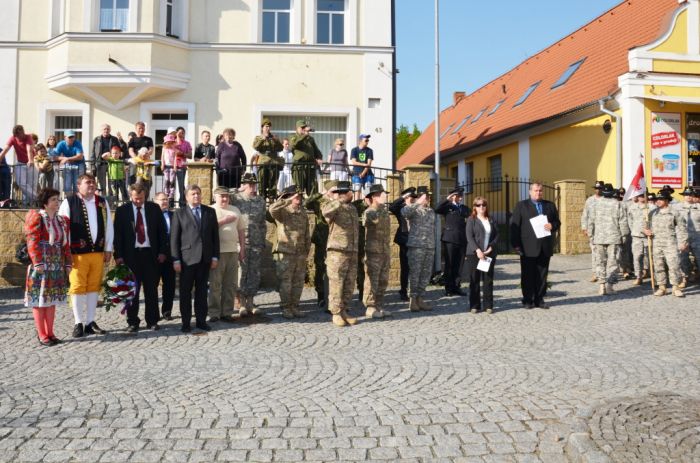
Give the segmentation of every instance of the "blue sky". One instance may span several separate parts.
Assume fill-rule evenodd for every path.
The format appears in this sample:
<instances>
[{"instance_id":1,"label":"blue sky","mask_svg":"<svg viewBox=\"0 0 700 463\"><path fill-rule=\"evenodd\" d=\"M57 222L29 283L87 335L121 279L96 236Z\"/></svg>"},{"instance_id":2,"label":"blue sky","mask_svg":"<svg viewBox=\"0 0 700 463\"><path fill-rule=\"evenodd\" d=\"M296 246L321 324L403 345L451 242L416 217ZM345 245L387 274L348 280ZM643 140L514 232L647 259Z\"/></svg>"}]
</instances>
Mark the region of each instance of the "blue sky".
<instances>
[{"instance_id":1,"label":"blue sky","mask_svg":"<svg viewBox=\"0 0 700 463\"><path fill-rule=\"evenodd\" d=\"M440 0L441 109L451 104L453 91L472 92L512 68L525 59L562 38L619 3L622 0L503 0L499 1L459 0ZM415 122L422 131L434 118L434 0L396 0L397 66L400 72L397 77L397 123L411 126Z\"/></svg>"}]
</instances>

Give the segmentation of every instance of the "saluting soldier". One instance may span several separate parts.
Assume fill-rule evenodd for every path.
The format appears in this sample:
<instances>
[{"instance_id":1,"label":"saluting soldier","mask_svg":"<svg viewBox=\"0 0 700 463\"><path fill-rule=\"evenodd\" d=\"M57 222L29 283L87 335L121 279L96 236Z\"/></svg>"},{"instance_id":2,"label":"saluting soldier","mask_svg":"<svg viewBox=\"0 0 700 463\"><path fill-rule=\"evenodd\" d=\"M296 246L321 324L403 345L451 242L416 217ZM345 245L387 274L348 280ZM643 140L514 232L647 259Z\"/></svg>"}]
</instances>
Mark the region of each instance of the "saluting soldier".
<instances>
[{"instance_id":1,"label":"saluting soldier","mask_svg":"<svg viewBox=\"0 0 700 463\"><path fill-rule=\"evenodd\" d=\"M332 199L322 206L322 213L328 224L329 230L326 265L329 282L329 308L333 316L331 321L337 326L355 325L358 320L349 316L348 311L356 281L358 252L359 224L356 208L351 204L353 196L351 189L351 183L346 181L339 181L337 185L332 191Z\"/></svg>"},{"instance_id":2,"label":"saluting soldier","mask_svg":"<svg viewBox=\"0 0 700 463\"><path fill-rule=\"evenodd\" d=\"M416 191L418 197L415 203L404 206L401 211L402 215L406 218L409 226L408 249L408 258L410 262L409 281L410 281L409 292L410 299L409 306L410 311L432 310L431 306L422 298L424 294L432 273L435 244L435 213L430 206L430 192L427 186L419 186Z\"/></svg>"},{"instance_id":3,"label":"saluting soldier","mask_svg":"<svg viewBox=\"0 0 700 463\"><path fill-rule=\"evenodd\" d=\"M643 279L649 274L649 257L648 238L644 233L644 229L648 227L648 223L649 213L655 206L648 204L646 194L643 193L634 198L634 202L629 204L627 211L627 216L630 233L632 240L631 246L632 250L633 270L636 278L633 284L637 286L641 285Z\"/></svg>"},{"instance_id":4,"label":"saluting soldier","mask_svg":"<svg viewBox=\"0 0 700 463\"><path fill-rule=\"evenodd\" d=\"M391 256L390 216L385 204L386 200L386 192L382 185L378 184L370 187L365 199L369 205L363 213L362 221L365 229L365 252L364 261L366 277L364 284L364 297L363 301L366 308L366 318L383 318L392 314L384 308L384 298L389 279Z\"/></svg>"},{"instance_id":5,"label":"saluting soldier","mask_svg":"<svg viewBox=\"0 0 700 463\"><path fill-rule=\"evenodd\" d=\"M614 294L613 286L616 281L618 270L618 257L624 236L629 233L625 207L615 197L616 192L611 184L605 184L602 193L602 199L598 200L592 211L592 215L588 217L588 235L592 237L597 266L596 271L596 276L600 285L598 295Z\"/></svg>"},{"instance_id":6,"label":"saluting soldier","mask_svg":"<svg viewBox=\"0 0 700 463\"><path fill-rule=\"evenodd\" d=\"M294 151L292 171L292 177L295 184L300 187L307 196L310 196L318 191L318 186L316 180L316 167L321 165L323 156L316 144L314 138L310 135L311 129L305 121L299 120L296 124L296 134L289 139L290 147Z\"/></svg>"},{"instance_id":7,"label":"saluting soldier","mask_svg":"<svg viewBox=\"0 0 700 463\"><path fill-rule=\"evenodd\" d=\"M645 235L652 237L652 254L654 262L654 269L656 281L659 286L654 296L665 296L669 280L672 287L672 295L679 297L685 296L679 286L681 281L679 255L679 249L687 248L688 240L687 225L675 211L668 206L672 198L671 193L667 190L662 189L655 198L657 208L650 213L649 227L644 230Z\"/></svg>"},{"instance_id":8,"label":"saluting soldier","mask_svg":"<svg viewBox=\"0 0 700 463\"><path fill-rule=\"evenodd\" d=\"M262 255L265 249L266 227L265 221L266 211L265 200L257 194L257 179L254 173L245 173L241 180L241 186L236 194L231 195L231 204L239 209L247 225L245 241L246 259L241 263L239 287L239 299L240 303L239 312L240 316L262 313L254 304L254 297L260 287L260 272L262 261Z\"/></svg>"},{"instance_id":9,"label":"saluting soldier","mask_svg":"<svg viewBox=\"0 0 700 463\"><path fill-rule=\"evenodd\" d=\"M409 271L408 252L408 247L407 245L409 233L408 224L406 218L401 214L401 210L405 205L413 203L416 199L416 187L409 187L401 192L401 196L393 202L389 207L389 211L396 216L399 225L397 228L394 241L399 247L400 267L400 288L399 293L401 301L409 301L408 292Z\"/></svg>"},{"instance_id":10,"label":"saluting soldier","mask_svg":"<svg viewBox=\"0 0 700 463\"><path fill-rule=\"evenodd\" d=\"M691 186L688 186L680 193L683 197L683 201L678 202L674 201L671 203L675 210L686 223L690 236L690 226L689 222L691 209L693 208L694 202L694 191ZM680 265L682 280L679 286L681 289L685 288L692 272L692 265L690 259L690 245L685 251L679 250ZM691 241L689 235L689 245Z\"/></svg>"},{"instance_id":11,"label":"saluting soldier","mask_svg":"<svg viewBox=\"0 0 700 463\"><path fill-rule=\"evenodd\" d=\"M253 144L254 150L259 153L258 160L258 177L260 189L260 193L263 198L273 198L277 195L276 188L279 172L284 165L284 160L277 154L283 150L282 142L275 136L271 133L271 121L267 118L263 118L261 125L261 134L255 137Z\"/></svg>"},{"instance_id":12,"label":"saluting soldier","mask_svg":"<svg viewBox=\"0 0 700 463\"><path fill-rule=\"evenodd\" d=\"M273 251L273 256L276 266L279 291L283 316L288 319L305 316L299 311L299 303L303 288L305 279L310 242L309 224L306 212L302 207L302 198L297 186L293 185L284 189L278 200L270 206L269 211L277 226L277 242Z\"/></svg>"},{"instance_id":13,"label":"saluting soldier","mask_svg":"<svg viewBox=\"0 0 700 463\"><path fill-rule=\"evenodd\" d=\"M602 199L601 191L604 187L605 183L601 180L597 180L594 185L594 195L588 197L585 202L581 219L581 228L584 234L588 236L589 240L589 245L591 250L591 254L592 276L590 280L592 282L597 282L596 270L597 268L596 255L593 244L592 237L588 235L588 230L589 217L591 217L593 213L593 209L598 200Z\"/></svg>"},{"instance_id":14,"label":"saluting soldier","mask_svg":"<svg viewBox=\"0 0 700 463\"><path fill-rule=\"evenodd\" d=\"M470 209L462 203L464 188L457 188L450 192L446 199L438 205L435 211L438 214L445 216L445 225L442 231L441 240L444 245L445 253L444 273L445 279L445 291L447 296L455 295L462 296L467 296L459 287L462 264L464 260L466 248L466 220L470 215Z\"/></svg>"}]
</instances>

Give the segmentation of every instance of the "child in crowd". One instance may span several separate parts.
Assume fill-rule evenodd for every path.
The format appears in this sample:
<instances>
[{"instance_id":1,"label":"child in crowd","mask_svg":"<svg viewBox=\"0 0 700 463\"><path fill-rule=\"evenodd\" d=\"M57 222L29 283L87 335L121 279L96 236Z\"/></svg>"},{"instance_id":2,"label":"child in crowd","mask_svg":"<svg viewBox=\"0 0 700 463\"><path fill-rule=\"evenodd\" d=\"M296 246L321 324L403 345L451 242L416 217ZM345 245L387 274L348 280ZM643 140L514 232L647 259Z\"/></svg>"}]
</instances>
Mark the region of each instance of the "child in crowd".
<instances>
[{"instance_id":1,"label":"child in crowd","mask_svg":"<svg viewBox=\"0 0 700 463\"><path fill-rule=\"evenodd\" d=\"M128 199L126 185L126 172L128 172L129 167L124 162L122 158L122 151L120 146L116 145L112 147L110 152L102 155L103 160L107 162L108 181L110 202L118 201L118 197L121 193L121 201L127 201Z\"/></svg>"},{"instance_id":2,"label":"child in crowd","mask_svg":"<svg viewBox=\"0 0 700 463\"><path fill-rule=\"evenodd\" d=\"M169 132L164 138L162 152L163 176L163 191L168 197L171 206L174 202L175 185L176 179L175 168L177 148L176 147L177 141L176 136Z\"/></svg>"},{"instance_id":3,"label":"child in crowd","mask_svg":"<svg viewBox=\"0 0 700 463\"><path fill-rule=\"evenodd\" d=\"M152 185L152 178L151 173L152 167L158 164L158 162L151 160L148 149L146 147L139 149L137 157L130 160L136 167L136 183L143 184L146 188L146 197L147 199Z\"/></svg>"},{"instance_id":4,"label":"child in crowd","mask_svg":"<svg viewBox=\"0 0 700 463\"><path fill-rule=\"evenodd\" d=\"M37 144L35 147L36 154L34 158L34 165L39 173L38 184L38 190L50 188L53 188L54 174L53 166L46 147L42 144Z\"/></svg>"}]
</instances>

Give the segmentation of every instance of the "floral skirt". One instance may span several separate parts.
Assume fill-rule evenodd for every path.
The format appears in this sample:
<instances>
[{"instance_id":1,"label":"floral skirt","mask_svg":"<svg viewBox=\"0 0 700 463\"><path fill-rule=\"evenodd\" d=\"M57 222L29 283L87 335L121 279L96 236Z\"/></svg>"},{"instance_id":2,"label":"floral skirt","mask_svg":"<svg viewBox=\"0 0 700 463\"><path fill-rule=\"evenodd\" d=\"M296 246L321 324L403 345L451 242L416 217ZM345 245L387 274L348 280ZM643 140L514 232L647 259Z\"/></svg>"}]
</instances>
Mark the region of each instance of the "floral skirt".
<instances>
[{"instance_id":1,"label":"floral skirt","mask_svg":"<svg viewBox=\"0 0 700 463\"><path fill-rule=\"evenodd\" d=\"M29 265L27 270L25 300L25 306L30 307L48 307L66 300L69 284L68 277L62 252L62 245L59 239L57 242L50 246L48 242L41 242L40 245L43 249L45 270L43 274L36 272L33 265Z\"/></svg>"}]
</instances>

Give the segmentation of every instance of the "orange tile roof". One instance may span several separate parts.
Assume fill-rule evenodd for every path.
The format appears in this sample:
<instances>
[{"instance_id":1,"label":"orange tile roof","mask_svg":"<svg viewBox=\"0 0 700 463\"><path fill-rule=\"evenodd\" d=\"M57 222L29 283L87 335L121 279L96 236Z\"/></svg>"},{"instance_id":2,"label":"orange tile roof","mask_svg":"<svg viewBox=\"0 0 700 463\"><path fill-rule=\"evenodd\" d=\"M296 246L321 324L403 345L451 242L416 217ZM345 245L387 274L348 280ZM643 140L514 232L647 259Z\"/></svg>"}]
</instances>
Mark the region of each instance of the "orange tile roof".
<instances>
[{"instance_id":1,"label":"orange tile roof","mask_svg":"<svg viewBox=\"0 0 700 463\"><path fill-rule=\"evenodd\" d=\"M626 0L558 42L529 58L514 68L442 111L440 118L440 133L451 127L440 143L441 156L468 149L482 142L515 132L520 128L565 113L613 94L618 90L618 77L629 71L628 58L629 49L648 44L662 36L668 28L674 12L679 6L678 0ZM411 164L432 162L434 157L434 122L423 133L397 162L399 169ZM564 86L550 89L570 65L584 58L584 62ZM540 84L523 104L513 107L530 86L541 80ZM453 133L467 115L472 116L457 132ZM494 114L489 115L498 102L506 99ZM487 109L475 123L471 121L485 108Z\"/></svg>"}]
</instances>

